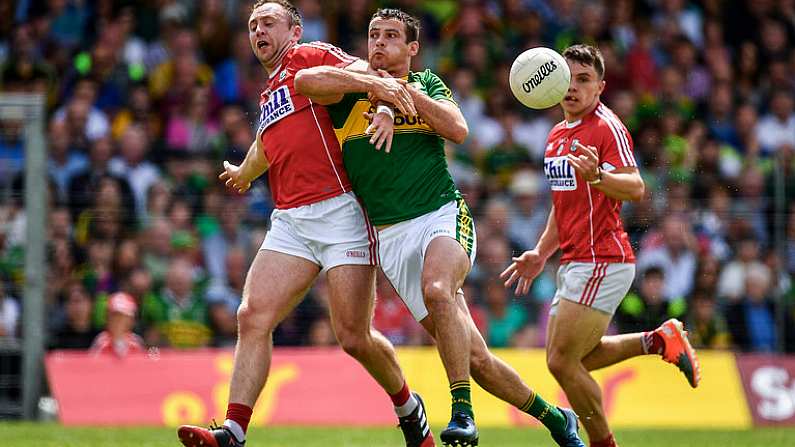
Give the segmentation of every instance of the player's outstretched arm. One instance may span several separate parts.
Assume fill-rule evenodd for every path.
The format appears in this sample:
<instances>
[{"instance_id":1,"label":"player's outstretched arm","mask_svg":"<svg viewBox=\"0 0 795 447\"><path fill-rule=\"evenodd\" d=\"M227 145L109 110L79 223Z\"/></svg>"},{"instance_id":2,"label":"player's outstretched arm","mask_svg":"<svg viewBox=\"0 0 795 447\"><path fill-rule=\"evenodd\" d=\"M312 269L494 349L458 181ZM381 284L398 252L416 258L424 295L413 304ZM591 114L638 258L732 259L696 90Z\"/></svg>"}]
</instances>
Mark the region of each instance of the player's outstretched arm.
<instances>
[{"instance_id":1,"label":"player's outstretched arm","mask_svg":"<svg viewBox=\"0 0 795 447\"><path fill-rule=\"evenodd\" d=\"M241 194L247 191L250 187L252 182L266 171L270 164L256 141L251 145L243 162L238 166L232 164L227 161L223 161L223 172L218 176L228 188L232 189Z\"/></svg>"},{"instance_id":2,"label":"player's outstretched arm","mask_svg":"<svg viewBox=\"0 0 795 447\"><path fill-rule=\"evenodd\" d=\"M603 192L610 198L625 201L640 201L645 194L645 185L636 167L627 166L618 168L609 172L602 170L599 166L598 150L592 146L587 146L577 143L577 148L580 152L579 156L568 155L569 162L578 174L593 187Z\"/></svg>"},{"instance_id":3,"label":"player's outstretched arm","mask_svg":"<svg viewBox=\"0 0 795 447\"><path fill-rule=\"evenodd\" d=\"M534 279L543 269L547 259L559 248L559 241L556 221L553 206L548 219L547 225L542 235L534 249L526 251L518 257L513 258L513 262L504 270L500 276L505 282L504 284L507 289L516 283L515 293L520 296L528 293Z\"/></svg>"},{"instance_id":4,"label":"player's outstretched arm","mask_svg":"<svg viewBox=\"0 0 795 447\"><path fill-rule=\"evenodd\" d=\"M451 101L444 99L435 100L419 90L410 86L409 90L419 115L435 132L444 138L458 144L462 144L468 135L468 127L464 117L458 106Z\"/></svg>"},{"instance_id":5,"label":"player's outstretched arm","mask_svg":"<svg viewBox=\"0 0 795 447\"><path fill-rule=\"evenodd\" d=\"M406 86L406 82L401 79L379 77L330 66L318 66L300 70L295 76L294 85L297 92L321 104L332 104L340 101L346 93L367 93L372 95L374 99L392 104L404 114L414 117L417 113L412 98Z\"/></svg>"}]
</instances>

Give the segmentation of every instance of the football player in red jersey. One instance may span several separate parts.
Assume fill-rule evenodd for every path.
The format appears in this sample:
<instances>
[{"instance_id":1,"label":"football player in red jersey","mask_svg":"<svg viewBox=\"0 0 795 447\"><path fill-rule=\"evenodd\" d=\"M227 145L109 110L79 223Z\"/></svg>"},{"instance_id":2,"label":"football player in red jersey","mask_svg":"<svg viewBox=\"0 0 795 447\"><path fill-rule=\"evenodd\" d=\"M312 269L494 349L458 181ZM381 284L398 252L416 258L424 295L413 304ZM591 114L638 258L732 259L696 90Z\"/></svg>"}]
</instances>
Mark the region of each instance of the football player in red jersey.
<instances>
[{"instance_id":1,"label":"football player in red jersey","mask_svg":"<svg viewBox=\"0 0 795 447\"><path fill-rule=\"evenodd\" d=\"M604 61L598 49L585 45L575 45L562 53L571 70L571 84L561 104L566 119L550 131L545 152L544 170L552 190L553 207L546 228L534 249L524 252L502 274L507 288L516 283L516 294L527 294L534 278L541 272L547 259L560 248L562 255L557 281L558 289L552 303L547 338L547 364L585 426L592 447L615 446L615 441L605 418L600 388L589 372L642 354L659 354L668 362L676 364L685 375L691 386L696 387L700 379L700 366L680 321L670 319L654 331L613 336L604 335L614 312L630 288L635 273L634 254L620 219L621 202L625 200L641 200L645 188L634 159L631 137L621 121L600 99L604 86Z\"/></svg>"},{"instance_id":2,"label":"football player in red jersey","mask_svg":"<svg viewBox=\"0 0 795 447\"><path fill-rule=\"evenodd\" d=\"M244 193L255 179L268 170L269 182L276 208L271 217L271 227L248 273L237 315L238 332L226 419L221 427L182 426L177 430L180 441L187 446L240 446L245 444L245 435L255 402L265 384L270 366L273 330L300 301L322 270L327 272L330 313L335 334L343 349L358 360L391 397L408 447L428 447L434 444L421 399L409 391L391 344L371 326L377 253L377 236L353 193L343 166L342 154L327 110L294 90L294 76L300 69L321 65L331 65L367 71L367 62L357 60L330 44L319 42L297 44L302 34L301 16L288 0L259 0L254 4L248 25L252 49L268 74L266 88L261 97L261 113L257 137L242 164L237 166L225 162L220 178L232 189ZM366 76L366 91L375 99L392 104L406 115L417 115L407 88L396 79Z\"/></svg>"}]
</instances>

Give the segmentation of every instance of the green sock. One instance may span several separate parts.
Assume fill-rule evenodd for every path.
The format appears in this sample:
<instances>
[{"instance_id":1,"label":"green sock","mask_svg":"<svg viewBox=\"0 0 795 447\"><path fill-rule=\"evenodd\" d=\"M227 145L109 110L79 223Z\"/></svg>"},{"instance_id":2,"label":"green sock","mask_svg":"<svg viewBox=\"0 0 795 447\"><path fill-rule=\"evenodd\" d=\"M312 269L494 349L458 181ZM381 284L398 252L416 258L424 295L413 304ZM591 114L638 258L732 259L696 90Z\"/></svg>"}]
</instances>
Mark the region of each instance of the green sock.
<instances>
[{"instance_id":1,"label":"green sock","mask_svg":"<svg viewBox=\"0 0 795 447\"><path fill-rule=\"evenodd\" d=\"M544 400L541 396L534 392L532 394L525 404L520 407L520 410L534 417L539 421L553 433L562 433L566 428L567 422L565 416L557 407L550 404Z\"/></svg>"},{"instance_id":2,"label":"green sock","mask_svg":"<svg viewBox=\"0 0 795 447\"><path fill-rule=\"evenodd\" d=\"M450 388L452 397L452 412L460 411L464 412L474 419L474 414L471 402L471 390L470 383L467 379L462 381L457 381L450 384Z\"/></svg>"}]
</instances>

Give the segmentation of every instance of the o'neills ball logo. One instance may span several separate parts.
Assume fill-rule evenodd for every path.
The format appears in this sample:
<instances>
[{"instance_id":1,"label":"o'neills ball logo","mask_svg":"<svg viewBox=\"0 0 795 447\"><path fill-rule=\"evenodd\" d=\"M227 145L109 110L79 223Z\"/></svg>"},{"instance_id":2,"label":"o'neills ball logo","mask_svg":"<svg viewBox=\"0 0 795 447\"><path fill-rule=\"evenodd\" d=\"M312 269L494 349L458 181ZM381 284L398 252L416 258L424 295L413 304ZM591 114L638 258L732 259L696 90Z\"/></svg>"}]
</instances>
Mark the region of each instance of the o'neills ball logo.
<instances>
[{"instance_id":1,"label":"o'neills ball logo","mask_svg":"<svg viewBox=\"0 0 795 447\"><path fill-rule=\"evenodd\" d=\"M554 60L542 64L533 75L525 82L522 85L523 90L527 93L529 93L543 81L547 77L552 73L558 68Z\"/></svg>"}]
</instances>

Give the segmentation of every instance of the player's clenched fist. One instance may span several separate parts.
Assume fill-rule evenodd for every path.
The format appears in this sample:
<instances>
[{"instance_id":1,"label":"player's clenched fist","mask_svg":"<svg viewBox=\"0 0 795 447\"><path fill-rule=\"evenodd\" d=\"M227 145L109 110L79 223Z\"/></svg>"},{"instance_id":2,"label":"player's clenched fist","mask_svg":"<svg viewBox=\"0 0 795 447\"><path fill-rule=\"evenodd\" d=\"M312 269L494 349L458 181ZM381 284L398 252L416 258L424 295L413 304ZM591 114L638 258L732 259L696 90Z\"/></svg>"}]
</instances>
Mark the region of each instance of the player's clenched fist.
<instances>
[{"instance_id":1,"label":"player's clenched fist","mask_svg":"<svg viewBox=\"0 0 795 447\"><path fill-rule=\"evenodd\" d=\"M409 116L416 116L417 114L412 97L407 89L406 81L402 79L390 78L382 78L377 78L371 79L369 91L375 101L382 101L393 105L403 114Z\"/></svg>"},{"instance_id":2,"label":"player's clenched fist","mask_svg":"<svg viewBox=\"0 0 795 447\"><path fill-rule=\"evenodd\" d=\"M246 179L242 176L240 167L232 164L227 161L223 162L224 171L219 175L219 179L225 182L226 187L232 189L241 194L246 192L251 187L251 181Z\"/></svg>"},{"instance_id":3,"label":"player's clenched fist","mask_svg":"<svg viewBox=\"0 0 795 447\"><path fill-rule=\"evenodd\" d=\"M528 293L534 278L543 270L546 260L536 249L526 251L518 257L512 258L513 262L509 267L504 270L500 276L505 282L504 284L506 288L511 287L514 283L518 283L514 292L518 295L523 295Z\"/></svg>"}]
</instances>

